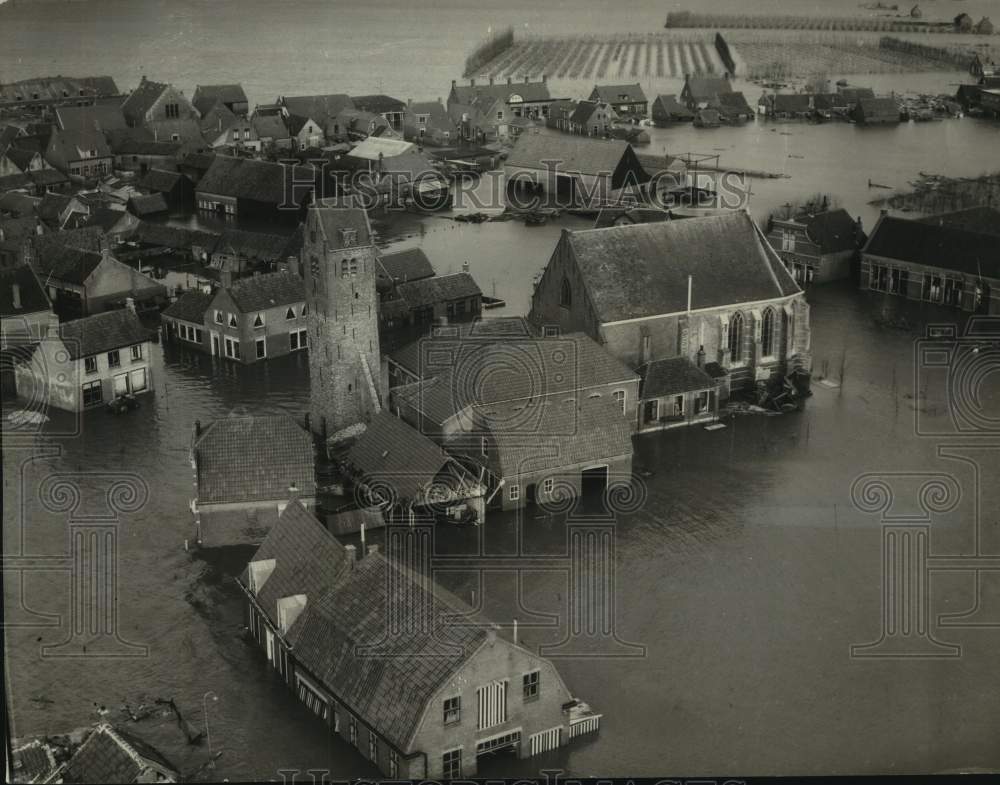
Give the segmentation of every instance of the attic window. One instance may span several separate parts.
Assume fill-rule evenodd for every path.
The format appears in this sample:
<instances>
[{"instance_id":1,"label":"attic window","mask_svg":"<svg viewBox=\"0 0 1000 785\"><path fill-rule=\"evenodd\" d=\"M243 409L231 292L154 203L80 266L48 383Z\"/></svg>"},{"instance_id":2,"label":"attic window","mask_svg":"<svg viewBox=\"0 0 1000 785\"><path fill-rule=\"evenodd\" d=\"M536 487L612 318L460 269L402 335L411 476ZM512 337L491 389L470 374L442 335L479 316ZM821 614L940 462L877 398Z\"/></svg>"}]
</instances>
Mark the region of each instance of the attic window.
<instances>
[{"instance_id":1,"label":"attic window","mask_svg":"<svg viewBox=\"0 0 1000 785\"><path fill-rule=\"evenodd\" d=\"M560 306L566 308L570 308L572 304L572 295L570 282L564 277L561 285L560 302Z\"/></svg>"},{"instance_id":2,"label":"attic window","mask_svg":"<svg viewBox=\"0 0 1000 785\"><path fill-rule=\"evenodd\" d=\"M233 328L238 327L238 320L235 315L230 313L229 316L229 326Z\"/></svg>"},{"instance_id":3,"label":"attic window","mask_svg":"<svg viewBox=\"0 0 1000 785\"><path fill-rule=\"evenodd\" d=\"M286 311L286 319L289 320L296 318L295 315L294 310L292 307L288 307Z\"/></svg>"},{"instance_id":4,"label":"attic window","mask_svg":"<svg viewBox=\"0 0 1000 785\"><path fill-rule=\"evenodd\" d=\"M253 324L254 328L259 328L264 327L264 319L263 314L257 313L254 320Z\"/></svg>"},{"instance_id":5,"label":"attic window","mask_svg":"<svg viewBox=\"0 0 1000 785\"><path fill-rule=\"evenodd\" d=\"M357 241L357 231L354 229L341 229L342 241L344 246L347 247L353 246Z\"/></svg>"}]
</instances>

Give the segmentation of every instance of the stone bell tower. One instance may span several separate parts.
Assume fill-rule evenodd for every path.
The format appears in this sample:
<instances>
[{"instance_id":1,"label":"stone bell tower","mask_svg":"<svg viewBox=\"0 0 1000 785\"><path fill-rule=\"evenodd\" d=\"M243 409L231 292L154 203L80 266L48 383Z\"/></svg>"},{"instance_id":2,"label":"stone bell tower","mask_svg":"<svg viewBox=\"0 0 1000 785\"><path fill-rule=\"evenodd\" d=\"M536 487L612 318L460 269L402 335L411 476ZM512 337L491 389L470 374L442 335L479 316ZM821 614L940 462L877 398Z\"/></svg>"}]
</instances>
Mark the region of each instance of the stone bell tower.
<instances>
[{"instance_id":1,"label":"stone bell tower","mask_svg":"<svg viewBox=\"0 0 1000 785\"><path fill-rule=\"evenodd\" d=\"M368 420L381 409L382 393L380 389L380 354L376 281L377 253L366 211L362 208L313 206L308 211L304 229L301 269L304 277L309 349L311 421L314 431L329 436Z\"/></svg>"}]
</instances>

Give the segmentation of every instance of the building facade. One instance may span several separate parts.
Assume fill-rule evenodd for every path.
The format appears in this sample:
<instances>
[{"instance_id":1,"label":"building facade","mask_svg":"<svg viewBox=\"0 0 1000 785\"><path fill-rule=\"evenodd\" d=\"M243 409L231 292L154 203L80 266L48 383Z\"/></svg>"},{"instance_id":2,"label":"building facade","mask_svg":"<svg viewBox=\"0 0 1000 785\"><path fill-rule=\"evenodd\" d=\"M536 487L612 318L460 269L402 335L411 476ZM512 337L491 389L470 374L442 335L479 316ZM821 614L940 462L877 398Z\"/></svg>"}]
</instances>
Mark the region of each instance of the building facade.
<instances>
[{"instance_id":1,"label":"building facade","mask_svg":"<svg viewBox=\"0 0 1000 785\"><path fill-rule=\"evenodd\" d=\"M785 218L773 218L767 234L768 240L800 286L844 279L850 276L852 264L858 251L866 239L859 219L855 222L843 208L816 212L804 212Z\"/></svg>"}]
</instances>

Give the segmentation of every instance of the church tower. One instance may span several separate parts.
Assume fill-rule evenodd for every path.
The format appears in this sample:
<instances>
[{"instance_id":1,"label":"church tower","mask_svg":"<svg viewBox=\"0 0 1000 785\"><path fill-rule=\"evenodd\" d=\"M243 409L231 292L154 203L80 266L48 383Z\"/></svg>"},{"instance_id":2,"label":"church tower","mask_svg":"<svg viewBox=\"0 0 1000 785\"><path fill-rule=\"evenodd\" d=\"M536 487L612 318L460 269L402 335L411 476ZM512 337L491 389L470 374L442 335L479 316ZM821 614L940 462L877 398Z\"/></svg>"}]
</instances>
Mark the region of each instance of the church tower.
<instances>
[{"instance_id":1,"label":"church tower","mask_svg":"<svg viewBox=\"0 0 1000 785\"><path fill-rule=\"evenodd\" d=\"M366 211L362 208L314 206L308 210L304 231L301 268L305 283L311 391L311 421L313 429L328 436L368 420L381 409L378 301L376 286L377 253Z\"/></svg>"}]
</instances>

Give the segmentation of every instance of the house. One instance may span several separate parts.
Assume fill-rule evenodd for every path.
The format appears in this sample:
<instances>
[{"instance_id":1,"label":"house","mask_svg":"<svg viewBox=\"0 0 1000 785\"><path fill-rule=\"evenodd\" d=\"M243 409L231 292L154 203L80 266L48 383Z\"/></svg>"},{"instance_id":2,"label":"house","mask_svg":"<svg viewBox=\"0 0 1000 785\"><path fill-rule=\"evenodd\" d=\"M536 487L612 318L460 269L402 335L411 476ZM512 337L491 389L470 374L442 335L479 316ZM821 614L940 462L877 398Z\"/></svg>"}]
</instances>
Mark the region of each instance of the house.
<instances>
[{"instance_id":1,"label":"house","mask_svg":"<svg viewBox=\"0 0 1000 785\"><path fill-rule=\"evenodd\" d=\"M260 151L261 144L257 133L251 121L244 115L234 114L222 101L218 101L201 114L200 123L201 133L209 148L227 147L255 151Z\"/></svg>"},{"instance_id":2,"label":"house","mask_svg":"<svg viewBox=\"0 0 1000 785\"><path fill-rule=\"evenodd\" d=\"M606 138L609 134L614 123L619 117L610 104L586 100L578 102L574 111L569 119L569 132L576 134L601 138Z\"/></svg>"},{"instance_id":3,"label":"house","mask_svg":"<svg viewBox=\"0 0 1000 785\"><path fill-rule=\"evenodd\" d=\"M129 299L141 305L150 307L166 300L167 292L164 285L115 258L111 253L106 240L100 250L93 250L93 243L84 235L68 232L54 232L46 235L33 237L26 256L47 291L60 318L73 318L119 307Z\"/></svg>"},{"instance_id":4,"label":"house","mask_svg":"<svg viewBox=\"0 0 1000 785\"><path fill-rule=\"evenodd\" d=\"M719 111L713 108L704 108L697 110L693 123L694 126L700 128L717 128L721 125L722 117Z\"/></svg>"},{"instance_id":5,"label":"house","mask_svg":"<svg viewBox=\"0 0 1000 785\"><path fill-rule=\"evenodd\" d=\"M901 116L898 104L894 98L882 97L884 98L868 98L859 100L852 114L856 122L863 125L898 124Z\"/></svg>"},{"instance_id":6,"label":"house","mask_svg":"<svg viewBox=\"0 0 1000 785\"><path fill-rule=\"evenodd\" d=\"M986 115L990 117L996 118L1000 117L1000 87L994 88L984 88L980 90L980 95L979 100L981 108Z\"/></svg>"},{"instance_id":7,"label":"house","mask_svg":"<svg viewBox=\"0 0 1000 785\"><path fill-rule=\"evenodd\" d=\"M289 115L286 119L286 124L292 143L293 149L319 148L323 143L325 138L323 127L310 118L297 115Z\"/></svg>"},{"instance_id":8,"label":"house","mask_svg":"<svg viewBox=\"0 0 1000 785\"><path fill-rule=\"evenodd\" d=\"M640 84L636 83L624 85L595 85L589 97L589 101L610 105L616 114L623 119L636 120L646 117L648 112L648 100Z\"/></svg>"},{"instance_id":9,"label":"house","mask_svg":"<svg viewBox=\"0 0 1000 785\"><path fill-rule=\"evenodd\" d=\"M665 127L672 123L683 122L690 122L694 117L694 113L683 104L679 102L674 94L665 94L656 96L651 108L651 118L657 127Z\"/></svg>"},{"instance_id":10,"label":"house","mask_svg":"<svg viewBox=\"0 0 1000 785\"><path fill-rule=\"evenodd\" d=\"M354 747L388 778L451 780L476 776L479 756L512 748L520 758L556 749L584 732L598 732L601 716L573 696L551 662L498 634L498 628L437 584L417 560L393 547L383 554L375 545L357 558L354 546L343 546L304 509L292 501L237 581L247 601L247 621L251 636L281 678L324 727ZM399 620L399 632L386 637L386 618Z\"/></svg>"},{"instance_id":11,"label":"house","mask_svg":"<svg viewBox=\"0 0 1000 785\"><path fill-rule=\"evenodd\" d=\"M794 367L809 365L809 308L803 293L747 212L737 211L696 218L568 232L564 230L535 289L529 319L541 329L567 333L579 331L587 334L632 370L655 360L683 357L709 373L721 373L720 397L790 371Z\"/></svg>"},{"instance_id":12,"label":"house","mask_svg":"<svg viewBox=\"0 0 1000 785\"><path fill-rule=\"evenodd\" d=\"M122 104L121 109L128 128L144 128L152 132L156 140L183 141L201 141L198 111L184 95L182 91L167 83L160 83L147 79L144 74L139 85Z\"/></svg>"},{"instance_id":13,"label":"house","mask_svg":"<svg viewBox=\"0 0 1000 785\"><path fill-rule=\"evenodd\" d=\"M51 334L37 345L30 361L16 367L15 376L18 394L25 397L36 395L40 387L45 390L45 398L51 406L70 411L81 411L102 405L121 395L139 395L152 389L150 357L151 351L151 335L140 323L132 304L123 309L101 313L62 323L57 333Z\"/></svg>"},{"instance_id":14,"label":"house","mask_svg":"<svg viewBox=\"0 0 1000 785\"><path fill-rule=\"evenodd\" d=\"M196 420L190 451L196 497L190 502L196 525L198 545L207 548L261 543L292 498L304 508L314 508L316 500L315 453L312 437L307 428L286 415L231 415L203 426Z\"/></svg>"},{"instance_id":15,"label":"house","mask_svg":"<svg viewBox=\"0 0 1000 785\"><path fill-rule=\"evenodd\" d=\"M114 165L114 158L103 133L97 130L65 130L53 129L45 154L46 161L52 166L77 181L91 181L111 173Z\"/></svg>"},{"instance_id":16,"label":"house","mask_svg":"<svg viewBox=\"0 0 1000 785\"><path fill-rule=\"evenodd\" d=\"M325 128L326 124L346 109L356 109L355 105L350 96L343 94L325 94L321 95L295 96L291 97L280 96L273 107L279 110L285 117L292 116L311 118L321 127Z\"/></svg>"},{"instance_id":17,"label":"house","mask_svg":"<svg viewBox=\"0 0 1000 785\"><path fill-rule=\"evenodd\" d=\"M941 226L947 226L981 234L1000 236L1000 210L992 207L978 206L926 217L918 220L923 223Z\"/></svg>"},{"instance_id":18,"label":"house","mask_svg":"<svg viewBox=\"0 0 1000 785\"><path fill-rule=\"evenodd\" d=\"M156 215L164 215L169 213L169 207L163 194L159 193L152 193L133 196L128 201L127 206L127 210L135 216L139 218L143 218Z\"/></svg>"},{"instance_id":19,"label":"house","mask_svg":"<svg viewBox=\"0 0 1000 785\"><path fill-rule=\"evenodd\" d=\"M208 170L216 154L213 152L187 152L176 160L177 170L186 177L192 181L196 185Z\"/></svg>"},{"instance_id":20,"label":"house","mask_svg":"<svg viewBox=\"0 0 1000 785\"><path fill-rule=\"evenodd\" d=\"M34 234L41 234L45 233L45 227L32 213L27 215L15 217L0 217L0 271L22 264L24 256L24 247ZM0 207L2 207L7 195L0 196Z\"/></svg>"},{"instance_id":21,"label":"house","mask_svg":"<svg viewBox=\"0 0 1000 785\"><path fill-rule=\"evenodd\" d=\"M80 198L62 194L46 193L36 205L35 210L38 217L49 229L56 230L77 228L85 222L90 213L90 206Z\"/></svg>"},{"instance_id":22,"label":"house","mask_svg":"<svg viewBox=\"0 0 1000 785\"><path fill-rule=\"evenodd\" d=\"M746 122L754 117L754 112L746 100L743 93L738 91L720 93L717 97L717 102L714 108L720 113L722 122L732 125Z\"/></svg>"},{"instance_id":23,"label":"house","mask_svg":"<svg viewBox=\"0 0 1000 785\"><path fill-rule=\"evenodd\" d=\"M447 102L449 109L454 105L469 106L474 107L483 113L487 121L494 120L500 124L501 135L506 135L504 124L514 118L525 118L535 120L544 120L548 114L548 108L553 100L550 94L546 77L543 73L540 81L532 82L526 74L522 82L515 82L509 77L505 83L498 83L491 77L488 84L477 84L475 79L470 80L469 86L459 85L453 79Z\"/></svg>"},{"instance_id":24,"label":"house","mask_svg":"<svg viewBox=\"0 0 1000 785\"><path fill-rule=\"evenodd\" d=\"M285 115L279 110L274 111L258 107L251 118L251 130L262 146L273 146L279 149L287 149L291 147L291 135L286 124Z\"/></svg>"},{"instance_id":25,"label":"house","mask_svg":"<svg viewBox=\"0 0 1000 785\"><path fill-rule=\"evenodd\" d=\"M188 177L177 171L158 169L149 169L137 183L138 188L150 194L158 194L162 195L169 209L175 211L183 211L194 207L195 193L194 185Z\"/></svg>"},{"instance_id":26,"label":"house","mask_svg":"<svg viewBox=\"0 0 1000 785\"><path fill-rule=\"evenodd\" d=\"M444 146L456 143L459 137L457 125L449 114L447 109L440 99L436 101L408 103L404 120L403 139L423 145L433 145Z\"/></svg>"},{"instance_id":27,"label":"house","mask_svg":"<svg viewBox=\"0 0 1000 785\"><path fill-rule=\"evenodd\" d=\"M605 228L613 226L618 226L674 220L674 217L668 209L636 207L627 209L617 208L610 208L602 209L595 220L594 228Z\"/></svg>"},{"instance_id":28,"label":"house","mask_svg":"<svg viewBox=\"0 0 1000 785\"><path fill-rule=\"evenodd\" d=\"M14 783L44 783L51 782L58 765L51 745L36 739L14 747L11 752L12 765L8 772L8 781Z\"/></svg>"},{"instance_id":29,"label":"house","mask_svg":"<svg viewBox=\"0 0 1000 785\"><path fill-rule=\"evenodd\" d=\"M983 314L1000 314L1000 255L997 250L997 235L981 233L930 221L915 221L892 217L882 213L861 253L860 288L867 290L958 308L964 311Z\"/></svg>"},{"instance_id":30,"label":"house","mask_svg":"<svg viewBox=\"0 0 1000 785\"><path fill-rule=\"evenodd\" d=\"M211 251L210 260L210 267L220 272L220 280L226 282L261 273L268 273L276 271L279 263L287 259L289 239L286 235L247 231L229 228L222 232Z\"/></svg>"},{"instance_id":31,"label":"house","mask_svg":"<svg viewBox=\"0 0 1000 785\"><path fill-rule=\"evenodd\" d=\"M244 117L248 114L249 106L247 97L241 84L205 85L197 85L193 94L191 103L203 117L215 104L220 103L235 115Z\"/></svg>"},{"instance_id":32,"label":"house","mask_svg":"<svg viewBox=\"0 0 1000 785\"><path fill-rule=\"evenodd\" d=\"M381 116L392 130L399 134L403 134L404 118L407 106L404 101L382 94L351 97L351 101L355 109L375 115Z\"/></svg>"},{"instance_id":33,"label":"house","mask_svg":"<svg viewBox=\"0 0 1000 785\"><path fill-rule=\"evenodd\" d=\"M58 327L58 321L48 297L35 272L28 264L0 270L0 349L6 349L10 346L36 342L55 332Z\"/></svg>"},{"instance_id":34,"label":"house","mask_svg":"<svg viewBox=\"0 0 1000 785\"><path fill-rule=\"evenodd\" d=\"M97 131L104 132L126 130L127 125L120 105L104 103L96 103L88 106L60 106L55 109L56 126L63 131Z\"/></svg>"},{"instance_id":35,"label":"house","mask_svg":"<svg viewBox=\"0 0 1000 785\"><path fill-rule=\"evenodd\" d=\"M215 294L197 289L192 289L182 294L162 312L161 317L167 339L179 341L196 346L206 353L210 353L209 332L206 327L206 318Z\"/></svg>"},{"instance_id":36,"label":"house","mask_svg":"<svg viewBox=\"0 0 1000 785\"><path fill-rule=\"evenodd\" d=\"M391 140L403 140L403 133L393 131L383 116L351 107L346 107L326 123L325 132L327 139L333 142L356 142L365 140L370 137L376 137Z\"/></svg>"},{"instance_id":37,"label":"house","mask_svg":"<svg viewBox=\"0 0 1000 785\"><path fill-rule=\"evenodd\" d=\"M380 292L394 290L397 285L405 282L422 280L435 276L435 271L424 251L420 248L414 248L380 255L378 260L377 285Z\"/></svg>"},{"instance_id":38,"label":"house","mask_svg":"<svg viewBox=\"0 0 1000 785\"><path fill-rule=\"evenodd\" d=\"M305 208L312 200L323 196L326 183L322 169L304 165L299 166L227 156L217 155L196 187L196 203L199 210L230 218L256 218L280 221L297 221Z\"/></svg>"},{"instance_id":39,"label":"house","mask_svg":"<svg viewBox=\"0 0 1000 785\"><path fill-rule=\"evenodd\" d=\"M528 134L520 137L504 163L505 194L508 204L530 204L532 196L540 198L546 203L564 207L577 206L593 207L621 197L630 197L623 189L636 190L650 178L639 163L632 146L624 141L537 134Z\"/></svg>"},{"instance_id":40,"label":"house","mask_svg":"<svg viewBox=\"0 0 1000 785\"><path fill-rule=\"evenodd\" d=\"M152 169L175 169L178 158L184 154L185 146L179 141L160 141L150 138L134 138L130 131L128 136L110 134L111 148L114 155L114 168L118 170L136 172L141 176Z\"/></svg>"},{"instance_id":41,"label":"house","mask_svg":"<svg viewBox=\"0 0 1000 785\"><path fill-rule=\"evenodd\" d=\"M812 95L795 93L787 94L778 93L770 94L765 93L760 100L758 108L759 113L764 115L767 119L778 120L811 119L816 113L814 97Z\"/></svg>"},{"instance_id":42,"label":"house","mask_svg":"<svg viewBox=\"0 0 1000 785\"><path fill-rule=\"evenodd\" d=\"M241 279L217 290L209 308L209 320L204 324L209 340L209 351L214 356L221 356L248 364L271 357L280 356L307 348L306 309L303 280L299 276L288 272L275 272Z\"/></svg>"},{"instance_id":43,"label":"house","mask_svg":"<svg viewBox=\"0 0 1000 785\"><path fill-rule=\"evenodd\" d=\"M637 369L641 381L639 393L638 428L641 433L687 425L712 422L718 418L718 406L721 388L724 382L721 374L712 375L702 366L685 357L672 357L646 362Z\"/></svg>"},{"instance_id":44,"label":"house","mask_svg":"<svg viewBox=\"0 0 1000 785\"><path fill-rule=\"evenodd\" d=\"M852 265L858 251L866 239L859 218L856 222L843 208L800 213L783 219L777 217L772 221L767 233L768 240L798 284L824 283L849 277Z\"/></svg>"},{"instance_id":45,"label":"house","mask_svg":"<svg viewBox=\"0 0 1000 785\"><path fill-rule=\"evenodd\" d=\"M392 388L391 404L401 417L442 445L447 452L486 470L487 498L506 510L593 490L602 490L631 474L632 448L630 438L635 429L640 377L582 333L543 337L535 333L515 334L512 326L505 335L479 329L488 319L462 329L440 328L417 344L417 351L403 350L394 357L413 367L397 367L389 372L397 378L419 378Z\"/></svg>"},{"instance_id":46,"label":"house","mask_svg":"<svg viewBox=\"0 0 1000 785\"><path fill-rule=\"evenodd\" d=\"M139 219L126 210L113 207L100 207L94 208L83 223L81 228L95 227L116 246L125 240L139 224Z\"/></svg>"},{"instance_id":47,"label":"house","mask_svg":"<svg viewBox=\"0 0 1000 785\"><path fill-rule=\"evenodd\" d=\"M381 327L386 330L394 328L415 326L419 328L444 318L461 321L480 317L482 310L482 292L470 274L465 271L442 276L425 277L397 283L395 287L395 297L383 301L382 306L397 304L391 311L389 307L380 308ZM393 314L389 320L384 317L383 311Z\"/></svg>"},{"instance_id":48,"label":"house","mask_svg":"<svg viewBox=\"0 0 1000 785\"><path fill-rule=\"evenodd\" d=\"M384 409L372 415L368 422L357 425L357 434L345 439L336 434L326 442L330 453L357 487L355 498L380 509L390 521L413 523L417 516L452 507L471 510L479 523L485 520L484 488L475 475L449 455L426 435L395 415Z\"/></svg>"},{"instance_id":49,"label":"house","mask_svg":"<svg viewBox=\"0 0 1000 785\"><path fill-rule=\"evenodd\" d=\"M712 76L700 76L686 75L684 86L680 95L680 101L692 112L711 107L717 102L717 97L721 94L732 92L731 84L728 78Z\"/></svg>"},{"instance_id":50,"label":"house","mask_svg":"<svg viewBox=\"0 0 1000 785\"><path fill-rule=\"evenodd\" d=\"M111 76L79 77L66 77L58 76L26 79L16 82L0 84L0 109L17 109L25 107L32 107L66 105L91 105L101 98L112 98L120 96L120 91Z\"/></svg>"},{"instance_id":51,"label":"house","mask_svg":"<svg viewBox=\"0 0 1000 785\"><path fill-rule=\"evenodd\" d=\"M546 127L566 132L570 132L570 119L576 110L579 102L574 100L564 99L554 101L549 105L546 120Z\"/></svg>"},{"instance_id":52,"label":"house","mask_svg":"<svg viewBox=\"0 0 1000 785\"><path fill-rule=\"evenodd\" d=\"M60 767L51 781L63 783L172 783L180 781L180 771L152 746L130 733L106 723L102 723L95 728L67 762Z\"/></svg>"}]
</instances>

